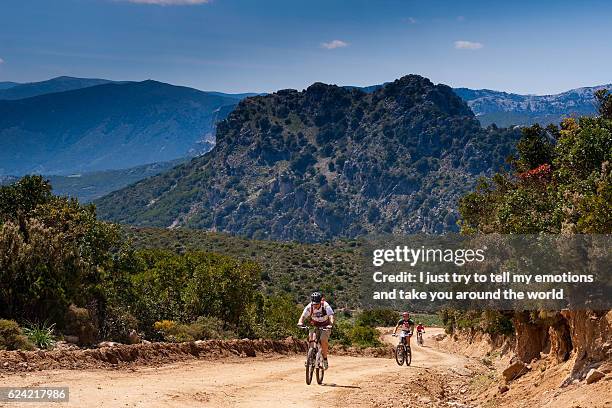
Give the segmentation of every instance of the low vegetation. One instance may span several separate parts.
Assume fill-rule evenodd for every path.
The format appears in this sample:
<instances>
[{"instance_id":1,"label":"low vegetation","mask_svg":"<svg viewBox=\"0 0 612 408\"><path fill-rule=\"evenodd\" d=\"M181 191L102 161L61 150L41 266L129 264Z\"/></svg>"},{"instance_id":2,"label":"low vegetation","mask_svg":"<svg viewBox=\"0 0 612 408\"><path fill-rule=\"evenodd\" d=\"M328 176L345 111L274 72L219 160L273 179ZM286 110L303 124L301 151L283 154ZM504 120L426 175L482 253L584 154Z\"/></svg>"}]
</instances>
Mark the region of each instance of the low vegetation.
<instances>
[{"instance_id":1,"label":"low vegetation","mask_svg":"<svg viewBox=\"0 0 612 408\"><path fill-rule=\"evenodd\" d=\"M94 206L80 204L75 200L52 195L50 183L37 176L27 176L13 184L0 188L0 316L5 319L0 326L1 347L5 349L51 348L57 339L69 339L83 346L91 346L102 338L129 343L136 337L176 342L193 340L238 337L282 339L289 336L305 336L296 326L301 310L297 288L293 283L278 291L271 277L288 283L292 270L276 275L285 265L298 265L317 279L297 281L303 285L308 282L312 287L298 291L306 295L316 289L325 290L328 301L336 306L336 299L350 299L339 280L331 280L324 284L322 278L327 275L334 278L334 268L355 268L358 246L352 241L323 245L305 245L242 240L219 235L186 235L187 240L173 240L172 236L148 230L149 237L158 236L159 245L145 244L147 237L130 232L126 235L117 226L97 220ZM373 326L377 321L366 314L343 322L333 337L342 344L362 346L378 345L377 333ZM263 270L259 261L272 262L276 269ZM172 249L160 248L173 241Z\"/></svg>"}]
</instances>

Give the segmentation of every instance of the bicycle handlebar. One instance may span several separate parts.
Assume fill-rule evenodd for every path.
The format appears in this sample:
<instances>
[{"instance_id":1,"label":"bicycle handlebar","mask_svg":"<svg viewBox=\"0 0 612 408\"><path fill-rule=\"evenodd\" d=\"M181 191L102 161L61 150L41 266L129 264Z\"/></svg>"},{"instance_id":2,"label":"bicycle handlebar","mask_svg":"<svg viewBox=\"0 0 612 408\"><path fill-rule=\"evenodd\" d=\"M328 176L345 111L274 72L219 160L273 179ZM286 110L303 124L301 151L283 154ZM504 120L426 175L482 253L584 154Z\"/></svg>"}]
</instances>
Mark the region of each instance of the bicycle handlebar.
<instances>
[{"instance_id":1,"label":"bicycle handlebar","mask_svg":"<svg viewBox=\"0 0 612 408\"><path fill-rule=\"evenodd\" d=\"M331 325L326 326L322 327L313 326L302 325L298 325L298 328L303 329L309 330L312 327L312 328L319 329L325 331L331 330L333 326Z\"/></svg>"}]
</instances>

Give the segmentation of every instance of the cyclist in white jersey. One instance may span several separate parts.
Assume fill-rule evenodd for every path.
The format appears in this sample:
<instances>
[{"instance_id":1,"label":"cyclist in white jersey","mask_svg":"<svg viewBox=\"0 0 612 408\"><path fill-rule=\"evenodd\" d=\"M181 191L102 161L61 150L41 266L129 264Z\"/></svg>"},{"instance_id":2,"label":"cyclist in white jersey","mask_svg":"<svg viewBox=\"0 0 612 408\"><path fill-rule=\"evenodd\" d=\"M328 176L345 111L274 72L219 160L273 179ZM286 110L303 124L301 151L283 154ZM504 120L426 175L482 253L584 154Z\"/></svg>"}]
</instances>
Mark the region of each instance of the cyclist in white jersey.
<instances>
[{"instance_id":1,"label":"cyclist in white jersey","mask_svg":"<svg viewBox=\"0 0 612 408\"><path fill-rule=\"evenodd\" d=\"M303 326L306 319L314 326L317 328L326 328L331 329L334 323L334 312L330 305L324 300L322 294L319 292L315 292L311 294L311 302L304 308L303 312L298 321L298 326ZM324 368L328 369L328 362L327 358L328 354L328 343L331 332L331 330L321 330L320 338L321 346L321 350L323 357Z\"/></svg>"}]
</instances>

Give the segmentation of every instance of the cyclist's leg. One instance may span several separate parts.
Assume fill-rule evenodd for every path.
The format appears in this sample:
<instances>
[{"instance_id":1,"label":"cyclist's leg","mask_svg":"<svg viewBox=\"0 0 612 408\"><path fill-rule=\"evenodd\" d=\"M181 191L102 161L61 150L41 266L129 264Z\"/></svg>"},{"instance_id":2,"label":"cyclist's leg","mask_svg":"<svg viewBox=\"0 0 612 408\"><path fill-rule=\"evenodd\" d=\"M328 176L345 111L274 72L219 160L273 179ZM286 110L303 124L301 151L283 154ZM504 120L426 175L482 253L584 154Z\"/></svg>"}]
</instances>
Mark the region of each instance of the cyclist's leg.
<instances>
[{"instance_id":1,"label":"cyclist's leg","mask_svg":"<svg viewBox=\"0 0 612 408\"><path fill-rule=\"evenodd\" d=\"M329 339L331 331L329 330L320 330L320 338L322 353L324 359L327 359L328 353Z\"/></svg>"}]
</instances>

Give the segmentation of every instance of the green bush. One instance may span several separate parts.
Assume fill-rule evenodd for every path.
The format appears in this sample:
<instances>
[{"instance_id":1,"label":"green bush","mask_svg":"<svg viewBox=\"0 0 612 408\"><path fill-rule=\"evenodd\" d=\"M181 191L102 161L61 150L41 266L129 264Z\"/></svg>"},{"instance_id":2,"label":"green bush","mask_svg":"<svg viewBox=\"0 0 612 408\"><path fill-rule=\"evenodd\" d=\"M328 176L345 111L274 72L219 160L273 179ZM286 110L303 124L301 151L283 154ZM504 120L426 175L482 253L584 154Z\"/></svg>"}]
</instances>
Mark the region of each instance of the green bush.
<instances>
[{"instance_id":1,"label":"green bush","mask_svg":"<svg viewBox=\"0 0 612 408\"><path fill-rule=\"evenodd\" d=\"M131 313L113 305L108 307L107 308L103 326L101 332L102 338L123 343L128 343L130 334L133 330L138 331L140 322Z\"/></svg>"},{"instance_id":2,"label":"green bush","mask_svg":"<svg viewBox=\"0 0 612 408\"><path fill-rule=\"evenodd\" d=\"M349 333L353 326L353 324L350 319L339 317L341 316L336 316L335 322L330 339L334 343L338 343L347 346L351 346L351 339Z\"/></svg>"},{"instance_id":3,"label":"green bush","mask_svg":"<svg viewBox=\"0 0 612 408\"><path fill-rule=\"evenodd\" d=\"M31 324L23 330L24 333L31 342L37 347L41 349L48 349L52 348L55 344L55 337L54 332L55 328L55 324L50 324L47 322L43 322L41 323L37 323Z\"/></svg>"},{"instance_id":4,"label":"green bush","mask_svg":"<svg viewBox=\"0 0 612 408\"><path fill-rule=\"evenodd\" d=\"M359 347L376 347L383 346L379 339L380 335L379 331L375 328L370 326L364 326L354 325L348 332L348 336L351 342L351 345Z\"/></svg>"},{"instance_id":5,"label":"green bush","mask_svg":"<svg viewBox=\"0 0 612 408\"><path fill-rule=\"evenodd\" d=\"M265 297L262 295L258 295L254 303L247 313L248 317L244 321L239 334L249 337L277 339L282 339L290 336L299 337L303 334L296 324L302 311L300 306L296 305L294 300L289 295L280 295Z\"/></svg>"},{"instance_id":6,"label":"green bush","mask_svg":"<svg viewBox=\"0 0 612 408\"><path fill-rule=\"evenodd\" d=\"M16 322L12 320L8 320L0 319L0 350L16 350L20 349L25 350L31 350L35 347L24 334L22 330Z\"/></svg>"},{"instance_id":7,"label":"green bush","mask_svg":"<svg viewBox=\"0 0 612 408\"><path fill-rule=\"evenodd\" d=\"M13 184L0 187L0 306L3 316L21 321L41 321L49 319L61 327L68 307L71 303L86 304L97 299L95 288L100 281L100 273L111 260L119 232L119 227L97 220L94 206L81 206L76 200L52 195L49 183L40 176L26 176Z\"/></svg>"},{"instance_id":8,"label":"green bush","mask_svg":"<svg viewBox=\"0 0 612 408\"><path fill-rule=\"evenodd\" d=\"M182 342L199 340L231 338L236 336L231 331L224 329L224 322L214 317L200 316L195 322L187 324L177 323L170 320L163 320L154 324L154 329L159 332L165 341L172 342Z\"/></svg>"},{"instance_id":9,"label":"green bush","mask_svg":"<svg viewBox=\"0 0 612 408\"><path fill-rule=\"evenodd\" d=\"M400 313L391 309L373 309L362 311L357 317L356 324L360 326L381 327L395 326L400 318L401 317Z\"/></svg>"},{"instance_id":10,"label":"green bush","mask_svg":"<svg viewBox=\"0 0 612 408\"><path fill-rule=\"evenodd\" d=\"M380 339L380 332L374 327L361 325L351 319L343 318L337 315L332 333L331 342L346 346L365 347L377 347L382 346Z\"/></svg>"}]
</instances>

